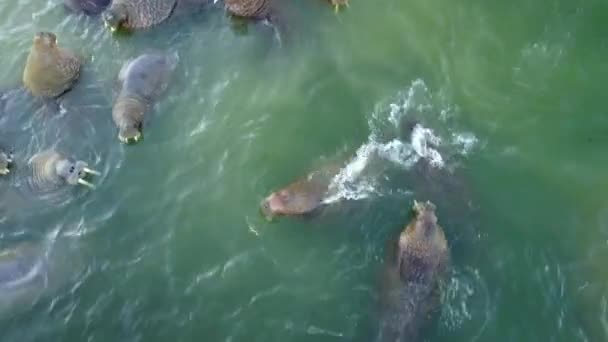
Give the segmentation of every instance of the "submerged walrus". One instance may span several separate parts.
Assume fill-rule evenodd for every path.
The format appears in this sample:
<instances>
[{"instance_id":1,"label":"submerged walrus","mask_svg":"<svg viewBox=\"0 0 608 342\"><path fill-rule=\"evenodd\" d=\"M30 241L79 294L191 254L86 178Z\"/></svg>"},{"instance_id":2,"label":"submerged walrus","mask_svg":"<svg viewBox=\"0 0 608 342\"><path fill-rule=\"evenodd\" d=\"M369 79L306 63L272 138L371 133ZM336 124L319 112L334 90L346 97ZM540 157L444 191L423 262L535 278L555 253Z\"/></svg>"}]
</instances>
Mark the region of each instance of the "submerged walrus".
<instances>
[{"instance_id":1,"label":"submerged walrus","mask_svg":"<svg viewBox=\"0 0 608 342\"><path fill-rule=\"evenodd\" d=\"M111 0L63 0L66 7L75 12L80 12L84 13L88 15L95 15L99 14L107 8L110 4Z\"/></svg>"},{"instance_id":2,"label":"submerged walrus","mask_svg":"<svg viewBox=\"0 0 608 342\"><path fill-rule=\"evenodd\" d=\"M112 115L114 121L119 130L118 137L122 143L137 143L142 137L143 123L145 114L153 104L156 98L160 96L166 89L170 78L178 63L178 54L151 53L142 55L126 63L122 68L119 74L119 80L121 87L119 94L113 106Z\"/></svg>"},{"instance_id":3,"label":"submerged walrus","mask_svg":"<svg viewBox=\"0 0 608 342\"><path fill-rule=\"evenodd\" d=\"M30 160L30 164L32 168L32 175L31 184L38 189L43 190L54 189L66 184L71 185L80 184L94 189L94 185L85 179L90 175L100 176L99 172L89 168L86 162L78 160L77 161L67 157L65 155L54 150L47 150L33 156Z\"/></svg>"},{"instance_id":4,"label":"submerged walrus","mask_svg":"<svg viewBox=\"0 0 608 342\"><path fill-rule=\"evenodd\" d=\"M323 201L326 197L333 177L340 171L340 167L333 164L323 170L315 171L304 178L296 181L277 191L272 193L262 201L260 205L262 213L269 220L276 216L298 216L310 214L324 205Z\"/></svg>"},{"instance_id":5,"label":"submerged walrus","mask_svg":"<svg viewBox=\"0 0 608 342\"><path fill-rule=\"evenodd\" d=\"M33 41L33 45L27 59L23 75L23 82L26 88L34 95L52 98L60 96L71 89L79 77L81 65L80 59L71 51L57 46L57 38L55 34L50 32L37 32Z\"/></svg>"},{"instance_id":6,"label":"submerged walrus","mask_svg":"<svg viewBox=\"0 0 608 342\"><path fill-rule=\"evenodd\" d=\"M3 243L3 248L0 249L0 320L20 313L29 308L46 295L52 294L78 277L81 273L84 265L81 260L78 247L62 238L61 240L49 241L23 241L7 246Z\"/></svg>"},{"instance_id":7,"label":"submerged walrus","mask_svg":"<svg viewBox=\"0 0 608 342\"><path fill-rule=\"evenodd\" d=\"M447 242L442 228L438 225L434 205L430 202L423 203L415 201L413 208L415 216L405 229L401 233L394 247L394 252L387 261L385 290L383 294L383 316L380 325L380 335L379 341L417 341L421 330L429 320L431 314L439 307L441 285L446 275L450 257Z\"/></svg>"},{"instance_id":8,"label":"submerged walrus","mask_svg":"<svg viewBox=\"0 0 608 342\"><path fill-rule=\"evenodd\" d=\"M10 168L13 161L13 158L12 153L7 153L0 149L0 176L9 174L10 172Z\"/></svg>"},{"instance_id":9,"label":"submerged walrus","mask_svg":"<svg viewBox=\"0 0 608 342\"><path fill-rule=\"evenodd\" d=\"M208 4L210 0L113 0L112 5L102 14L105 25L113 32L119 30L134 31L147 29L160 24L176 14L181 14L201 8Z\"/></svg>"}]
</instances>

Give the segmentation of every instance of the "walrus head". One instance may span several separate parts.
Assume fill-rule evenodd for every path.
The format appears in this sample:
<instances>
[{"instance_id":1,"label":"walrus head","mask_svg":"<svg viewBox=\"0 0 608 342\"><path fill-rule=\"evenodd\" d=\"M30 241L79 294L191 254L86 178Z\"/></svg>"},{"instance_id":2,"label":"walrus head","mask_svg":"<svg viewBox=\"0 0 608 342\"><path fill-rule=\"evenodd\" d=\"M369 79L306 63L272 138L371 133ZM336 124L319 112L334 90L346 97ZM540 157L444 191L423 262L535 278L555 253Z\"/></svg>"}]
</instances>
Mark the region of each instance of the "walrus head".
<instances>
[{"instance_id":1,"label":"walrus head","mask_svg":"<svg viewBox=\"0 0 608 342\"><path fill-rule=\"evenodd\" d=\"M88 164L86 162L80 161L73 162L73 161L67 159L59 160L55 166L55 170L57 175L65 180L67 184L74 185L80 184L94 189L94 185L86 180L90 175L94 175L98 176L101 174L99 172L88 168Z\"/></svg>"},{"instance_id":2,"label":"walrus head","mask_svg":"<svg viewBox=\"0 0 608 342\"><path fill-rule=\"evenodd\" d=\"M34 37L34 45L39 48L52 48L56 47L57 43L57 38L55 34L50 32L37 32Z\"/></svg>"},{"instance_id":3,"label":"walrus head","mask_svg":"<svg viewBox=\"0 0 608 342\"><path fill-rule=\"evenodd\" d=\"M13 159L12 153L10 153L0 152L0 176L6 175L10 173L10 169Z\"/></svg>"},{"instance_id":4,"label":"walrus head","mask_svg":"<svg viewBox=\"0 0 608 342\"><path fill-rule=\"evenodd\" d=\"M123 29L127 29L129 18L129 14L128 9L125 4L121 3L114 4L108 9L102 15L105 26L109 28L113 32Z\"/></svg>"},{"instance_id":5,"label":"walrus head","mask_svg":"<svg viewBox=\"0 0 608 342\"><path fill-rule=\"evenodd\" d=\"M418 233L430 234L434 229L437 225L437 219L435 211L437 207L429 201L423 202L419 202L414 200L413 210L415 214L415 218L416 224L413 225L413 229Z\"/></svg>"},{"instance_id":6,"label":"walrus head","mask_svg":"<svg viewBox=\"0 0 608 342\"><path fill-rule=\"evenodd\" d=\"M119 128L118 138L122 143L127 144L134 144L140 141L143 137L142 130L141 131L142 125L138 122L134 122L133 124L127 125Z\"/></svg>"},{"instance_id":7,"label":"walrus head","mask_svg":"<svg viewBox=\"0 0 608 342\"><path fill-rule=\"evenodd\" d=\"M271 194L261 202L260 207L263 215L270 221L276 216L289 214L289 203L293 196L292 195L289 190L285 189L277 192L274 192Z\"/></svg>"},{"instance_id":8,"label":"walrus head","mask_svg":"<svg viewBox=\"0 0 608 342\"><path fill-rule=\"evenodd\" d=\"M281 190L274 192L264 199L260 205L261 210L266 219L270 221L276 216L291 216L309 214L322 205L322 193L319 193L316 188L304 186L301 183L297 182Z\"/></svg>"}]
</instances>

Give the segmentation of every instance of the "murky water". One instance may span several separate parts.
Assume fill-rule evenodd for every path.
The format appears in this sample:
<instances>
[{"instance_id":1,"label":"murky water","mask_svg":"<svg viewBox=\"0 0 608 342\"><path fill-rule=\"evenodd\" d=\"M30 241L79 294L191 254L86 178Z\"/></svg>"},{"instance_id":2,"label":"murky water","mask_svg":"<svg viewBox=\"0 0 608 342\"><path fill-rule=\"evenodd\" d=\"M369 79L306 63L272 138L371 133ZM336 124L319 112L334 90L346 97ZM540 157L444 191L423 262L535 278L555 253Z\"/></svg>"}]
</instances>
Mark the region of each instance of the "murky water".
<instances>
[{"instance_id":1,"label":"murky water","mask_svg":"<svg viewBox=\"0 0 608 342\"><path fill-rule=\"evenodd\" d=\"M15 150L16 167L10 177L0 179L0 244L5 251L35 240L23 265L42 271L20 291L0 288L2 316L0 336L3 341L372 341L377 320L377 302L386 247L408 221L413 199L430 199L438 205L438 214L451 246L452 268L437 324L423 334L428 341L602 341L608 338L608 278L604 262L608 256L608 207L603 190L607 185L605 80L608 76L608 4L604 1L548 1L532 2L353 0L349 9L336 17L324 1L303 0L284 3L290 38L279 46L269 27L249 25L247 32L235 31L220 7L180 18L145 33L113 37L96 18L67 14L59 0L0 1L1 79L0 143ZM181 60L166 95L159 99L144 128L145 141L135 146L120 145L110 116L118 72L125 61L148 50L176 51ZM80 81L56 113L17 89L34 32L52 29L61 44L89 57ZM332 184L327 210L312 218L264 221L257 204L267 193L337 159L344 166ZM37 152L52 146L87 162L103 174L94 180L98 189L68 188L42 196L27 189L28 159ZM426 158L428 167L416 167Z\"/></svg>"}]
</instances>

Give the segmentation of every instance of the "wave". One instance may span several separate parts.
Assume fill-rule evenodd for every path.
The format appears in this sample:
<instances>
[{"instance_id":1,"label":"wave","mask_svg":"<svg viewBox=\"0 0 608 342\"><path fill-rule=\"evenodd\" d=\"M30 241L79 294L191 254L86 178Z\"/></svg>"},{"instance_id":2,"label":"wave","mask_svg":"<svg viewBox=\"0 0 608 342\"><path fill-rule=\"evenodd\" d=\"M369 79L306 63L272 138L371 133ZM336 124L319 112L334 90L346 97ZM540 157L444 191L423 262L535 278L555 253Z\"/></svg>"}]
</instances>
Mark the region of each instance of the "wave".
<instances>
[{"instance_id":1,"label":"wave","mask_svg":"<svg viewBox=\"0 0 608 342\"><path fill-rule=\"evenodd\" d=\"M367 142L358 148L354 156L348 163L332 180L324 203L331 203L342 200L357 200L367 198L373 195L380 196L390 192L382 189L380 182L383 178L384 171L395 167L408 170L421 160L427 161L432 167L443 168L455 156L467 156L478 143L477 137L471 132L452 132L446 123L454 112L453 107L440 101L438 103L423 81L417 78L408 88L386 103L379 104L368 121L370 132Z\"/></svg>"}]
</instances>

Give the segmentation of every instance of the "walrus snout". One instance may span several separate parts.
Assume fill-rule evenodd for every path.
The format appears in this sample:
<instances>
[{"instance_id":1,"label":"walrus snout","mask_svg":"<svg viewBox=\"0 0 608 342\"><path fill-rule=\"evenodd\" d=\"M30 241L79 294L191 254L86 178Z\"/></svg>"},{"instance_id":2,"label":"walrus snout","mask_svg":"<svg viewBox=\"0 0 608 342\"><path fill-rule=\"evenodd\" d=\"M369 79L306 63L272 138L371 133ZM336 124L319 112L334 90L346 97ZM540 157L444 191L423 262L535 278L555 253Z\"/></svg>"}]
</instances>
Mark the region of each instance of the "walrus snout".
<instances>
[{"instance_id":1,"label":"walrus snout","mask_svg":"<svg viewBox=\"0 0 608 342\"><path fill-rule=\"evenodd\" d=\"M13 159L13 155L12 153L8 153L0 152L0 175L6 175L10 173L10 168L12 165Z\"/></svg>"},{"instance_id":2,"label":"walrus snout","mask_svg":"<svg viewBox=\"0 0 608 342\"><path fill-rule=\"evenodd\" d=\"M280 197L277 193L272 193L261 202L260 207L262 212L266 219L270 221L276 216L284 214L286 209L284 204Z\"/></svg>"},{"instance_id":3,"label":"walrus snout","mask_svg":"<svg viewBox=\"0 0 608 342\"><path fill-rule=\"evenodd\" d=\"M266 219L266 220L271 221L274 217L274 215L270 207L270 202L269 204L268 199L265 199L260 202L260 210L262 214Z\"/></svg>"},{"instance_id":4,"label":"walrus snout","mask_svg":"<svg viewBox=\"0 0 608 342\"><path fill-rule=\"evenodd\" d=\"M117 31L117 30L122 28L123 24L126 20L125 10L121 7L116 8L111 8L103 12L102 17L105 26L113 32Z\"/></svg>"},{"instance_id":5,"label":"walrus snout","mask_svg":"<svg viewBox=\"0 0 608 342\"><path fill-rule=\"evenodd\" d=\"M132 145L137 143L141 140L143 139L143 135L141 131L134 128L130 128L132 129L121 130L119 131L118 138L121 142L127 145Z\"/></svg>"},{"instance_id":6,"label":"walrus snout","mask_svg":"<svg viewBox=\"0 0 608 342\"><path fill-rule=\"evenodd\" d=\"M49 46L55 46L57 43L57 36L53 33L52 32L40 31L35 34L34 38L34 42L38 44L43 44Z\"/></svg>"},{"instance_id":7,"label":"walrus snout","mask_svg":"<svg viewBox=\"0 0 608 342\"><path fill-rule=\"evenodd\" d=\"M72 162L66 159L58 162L57 165L57 174L65 179L66 182L71 185L76 185L78 184L83 185L94 190L95 186L86 179L91 176L99 176L102 174L95 170L89 168L87 163L82 161Z\"/></svg>"}]
</instances>

